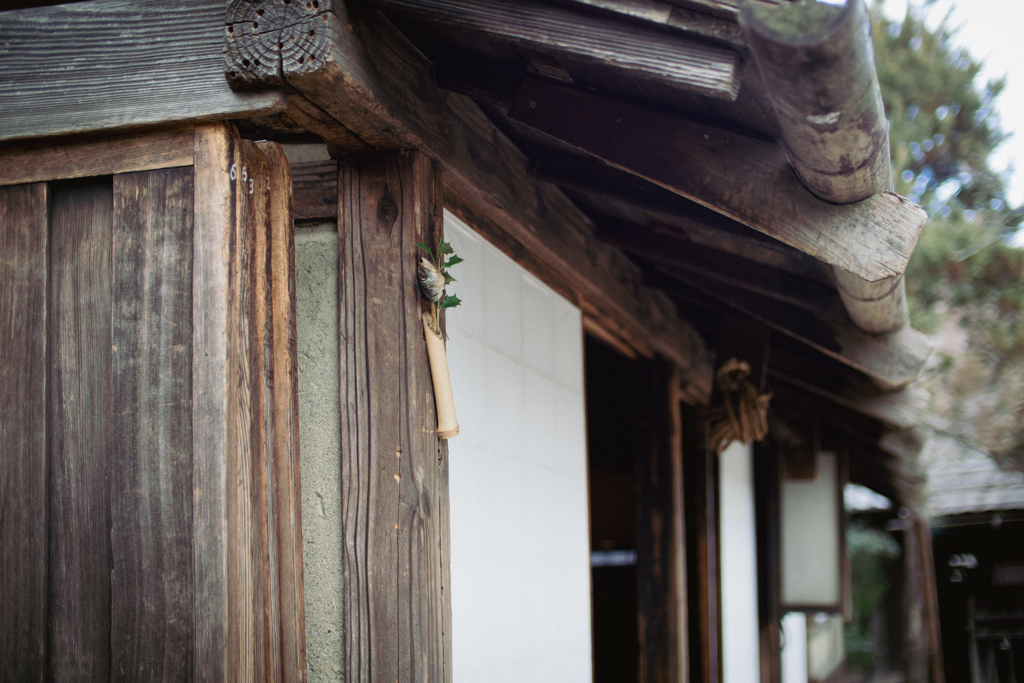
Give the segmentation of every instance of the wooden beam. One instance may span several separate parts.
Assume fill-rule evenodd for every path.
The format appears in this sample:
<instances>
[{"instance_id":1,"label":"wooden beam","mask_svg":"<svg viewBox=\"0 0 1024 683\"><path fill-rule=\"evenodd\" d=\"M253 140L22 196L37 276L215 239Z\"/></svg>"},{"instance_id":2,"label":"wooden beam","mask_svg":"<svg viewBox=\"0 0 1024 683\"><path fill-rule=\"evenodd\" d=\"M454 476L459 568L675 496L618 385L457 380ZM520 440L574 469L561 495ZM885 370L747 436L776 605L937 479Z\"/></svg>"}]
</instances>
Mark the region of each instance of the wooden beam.
<instances>
[{"instance_id":1,"label":"wooden beam","mask_svg":"<svg viewBox=\"0 0 1024 683\"><path fill-rule=\"evenodd\" d=\"M659 269L666 275L705 295L722 302L786 334L867 375L882 388L892 390L905 386L916 380L933 350L933 344L927 336L909 327L891 335L877 336L865 333L851 323L837 297L825 311L815 314L721 283L712 284L668 269Z\"/></svg>"},{"instance_id":2,"label":"wooden beam","mask_svg":"<svg viewBox=\"0 0 1024 683\"><path fill-rule=\"evenodd\" d=\"M800 182L788 164L784 150L778 145L531 78L526 79L510 110L510 117L721 213L866 280L875 281L902 273L927 217L923 209L892 193L880 194L853 204L835 206L812 195Z\"/></svg>"},{"instance_id":3,"label":"wooden beam","mask_svg":"<svg viewBox=\"0 0 1024 683\"><path fill-rule=\"evenodd\" d=\"M679 364L699 395L710 396L711 366L703 341L677 314L668 299L645 287L638 269L619 251L596 242L589 221L561 191L549 184L536 182L529 172L529 161L468 98L438 90L430 75L430 64L381 14L349 15L342 3L321 0L318 8L296 19L297 33L277 33L289 47L281 55L286 82L357 135L364 142L383 149L419 148L437 159L444 170L446 195L481 213L553 271L561 273L576 294L580 306L615 324L615 331L635 348L648 347ZM237 0L257 13L267 2L251 4ZM242 65L229 62L228 69L237 71Z\"/></svg>"},{"instance_id":4,"label":"wooden beam","mask_svg":"<svg viewBox=\"0 0 1024 683\"><path fill-rule=\"evenodd\" d=\"M540 59L526 59L543 65L550 61L573 77L572 63L599 67L617 76L653 81L675 88L733 101L739 92L740 55L733 50L638 25L531 0L381 0L380 4L389 12L420 22L481 35L490 40L509 44L521 49L539 52Z\"/></svg>"},{"instance_id":5,"label":"wooden beam","mask_svg":"<svg viewBox=\"0 0 1024 683\"><path fill-rule=\"evenodd\" d=\"M188 121L232 118L273 112L286 106L279 92L240 93L232 91L223 78L224 0L142 0L135 2L87 2L0 13L0 121L0 140L60 135Z\"/></svg>"}]
</instances>

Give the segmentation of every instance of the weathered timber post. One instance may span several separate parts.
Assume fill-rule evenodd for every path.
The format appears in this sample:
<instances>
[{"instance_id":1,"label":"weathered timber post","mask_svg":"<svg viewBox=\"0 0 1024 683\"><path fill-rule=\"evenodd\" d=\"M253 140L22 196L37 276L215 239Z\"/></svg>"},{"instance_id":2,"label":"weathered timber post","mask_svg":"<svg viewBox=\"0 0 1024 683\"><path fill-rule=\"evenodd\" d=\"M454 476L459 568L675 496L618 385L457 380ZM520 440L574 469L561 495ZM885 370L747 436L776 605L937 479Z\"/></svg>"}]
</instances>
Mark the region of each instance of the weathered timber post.
<instances>
[{"instance_id":1,"label":"weathered timber post","mask_svg":"<svg viewBox=\"0 0 1024 683\"><path fill-rule=\"evenodd\" d=\"M643 682L682 683L688 670L686 621L687 611L683 525L682 476L682 433L679 403L679 373L672 363L660 356L651 361L639 360L633 382L633 459L637 501L636 541L637 545L639 671L638 680Z\"/></svg>"},{"instance_id":2,"label":"weathered timber post","mask_svg":"<svg viewBox=\"0 0 1024 683\"><path fill-rule=\"evenodd\" d=\"M820 198L833 203L853 203L893 189L887 123L875 70L870 35L870 22L863 0L849 0L844 7L812 3L784 3L780 8L763 8L746 2L741 15L745 32L777 116L790 163L805 186ZM882 334L894 332L904 327L909 320L902 273L876 281L868 281L839 267L833 269L837 286L851 320L866 333Z\"/></svg>"},{"instance_id":3,"label":"weathered timber post","mask_svg":"<svg viewBox=\"0 0 1024 683\"><path fill-rule=\"evenodd\" d=\"M344 161L339 168L339 261L342 482L344 594L344 668L347 681L450 680L450 597L447 572L447 446L439 438L416 277L420 243L436 244L442 224L442 179L435 162L415 151L387 153Z\"/></svg>"}]
</instances>

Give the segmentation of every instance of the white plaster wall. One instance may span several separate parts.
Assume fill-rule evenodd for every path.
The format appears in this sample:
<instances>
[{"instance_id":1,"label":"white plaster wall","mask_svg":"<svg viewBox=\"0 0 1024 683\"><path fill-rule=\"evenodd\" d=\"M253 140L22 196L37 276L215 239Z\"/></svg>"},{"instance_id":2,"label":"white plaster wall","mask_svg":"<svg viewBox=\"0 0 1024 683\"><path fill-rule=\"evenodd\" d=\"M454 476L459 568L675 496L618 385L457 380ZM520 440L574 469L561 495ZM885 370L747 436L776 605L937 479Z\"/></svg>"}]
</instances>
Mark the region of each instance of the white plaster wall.
<instances>
[{"instance_id":1,"label":"white plaster wall","mask_svg":"<svg viewBox=\"0 0 1024 683\"><path fill-rule=\"evenodd\" d=\"M719 457L719 502L721 555L723 683L747 683L760 680L756 539L752 450L752 445L734 441Z\"/></svg>"},{"instance_id":2,"label":"white plaster wall","mask_svg":"<svg viewBox=\"0 0 1024 683\"><path fill-rule=\"evenodd\" d=\"M447 212L444 232L464 262L450 270L457 281L448 288L465 302L447 314L448 356L460 434L449 442L452 600L453 674L455 683L546 682L591 682L590 591L586 456L581 313Z\"/></svg>"},{"instance_id":3,"label":"white plaster wall","mask_svg":"<svg viewBox=\"0 0 1024 683\"><path fill-rule=\"evenodd\" d=\"M808 660L806 615L801 612L789 612L782 619L783 643L781 658L781 670L783 683L808 683Z\"/></svg>"}]
</instances>

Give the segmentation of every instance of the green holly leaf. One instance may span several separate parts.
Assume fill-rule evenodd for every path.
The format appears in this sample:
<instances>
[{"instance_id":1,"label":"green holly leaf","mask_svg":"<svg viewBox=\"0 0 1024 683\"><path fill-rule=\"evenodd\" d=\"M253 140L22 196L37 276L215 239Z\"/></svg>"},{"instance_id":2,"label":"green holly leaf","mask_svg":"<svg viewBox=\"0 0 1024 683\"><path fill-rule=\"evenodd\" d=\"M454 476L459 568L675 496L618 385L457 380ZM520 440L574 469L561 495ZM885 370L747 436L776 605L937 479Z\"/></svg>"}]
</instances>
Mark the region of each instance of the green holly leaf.
<instances>
[{"instance_id":1,"label":"green holly leaf","mask_svg":"<svg viewBox=\"0 0 1024 683\"><path fill-rule=\"evenodd\" d=\"M444 298L440 303L440 308L445 309L450 309L458 306L462 303L458 296L454 295L449 295Z\"/></svg>"},{"instance_id":2,"label":"green holly leaf","mask_svg":"<svg viewBox=\"0 0 1024 683\"><path fill-rule=\"evenodd\" d=\"M464 261L465 260L457 255L453 254L453 255L449 257L444 265L445 268L455 265Z\"/></svg>"},{"instance_id":3,"label":"green holly leaf","mask_svg":"<svg viewBox=\"0 0 1024 683\"><path fill-rule=\"evenodd\" d=\"M454 254L454 250L451 245L451 244L442 239L438 246L438 253L440 257L449 254Z\"/></svg>"},{"instance_id":4,"label":"green holly leaf","mask_svg":"<svg viewBox=\"0 0 1024 683\"><path fill-rule=\"evenodd\" d=\"M434 257L432 249L424 243L414 243L414 245L422 249L427 252L430 257L430 259L436 263L436 259Z\"/></svg>"},{"instance_id":5,"label":"green holly leaf","mask_svg":"<svg viewBox=\"0 0 1024 683\"><path fill-rule=\"evenodd\" d=\"M456 279L446 272L442 272L445 280L445 285L449 284L456 281Z\"/></svg>"}]
</instances>

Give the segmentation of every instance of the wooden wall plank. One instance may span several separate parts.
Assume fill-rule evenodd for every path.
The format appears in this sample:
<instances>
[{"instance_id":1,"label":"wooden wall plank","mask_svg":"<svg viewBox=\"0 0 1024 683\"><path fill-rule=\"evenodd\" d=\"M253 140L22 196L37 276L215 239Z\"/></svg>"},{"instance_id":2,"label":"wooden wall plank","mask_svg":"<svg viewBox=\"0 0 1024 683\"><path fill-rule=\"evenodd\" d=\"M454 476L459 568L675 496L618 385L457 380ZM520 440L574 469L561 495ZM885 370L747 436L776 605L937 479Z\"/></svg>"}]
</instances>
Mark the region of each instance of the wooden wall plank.
<instances>
[{"instance_id":1,"label":"wooden wall plank","mask_svg":"<svg viewBox=\"0 0 1024 683\"><path fill-rule=\"evenodd\" d=\"M44 144L32 143L0 149L0 186L50 180L67 179L193 165L193 128L154 134L139 134L129 137L122 136L115 139L70 139L57 144L50 142Z\"/></svg>"},{"instance_id":2,"label":"wooden wall plank","mask_svg":"<svg viewBox=\"0 0 1024 683\"><path fill-rule=\"evenodd\" d=\"M448 594L443 592L442 534L440 524L447 497L443 477L444 451L438 443L430 377L420 319L421 303L415 283L416 241L433 240L442 221L440 179L436 166L417 152L403 152L350 160L339 169L340 313L344 566L347 579L345 599L345 679L386 681L443 678L450 655L444 644Z\"/></svg>"},{"instance_id":3,"label":"wooden wall plank","mask_svg":"<svg viewBox=\"0 0 1024 683\"><path fill-rule=\"evenodd\" d=\"M193 557L195 580L195 646L193 664L197 681L217 682L236 679L238 666L228 650L229 617L228 556L228 485L230 436L233 432L228 404L233 388L228 382L235 369L229 362L229 266L235 218L236 180L231 178L231 169L237 165L236 143L225 125L206 124L196 127L195 142L192 318L193 326L192 368L193 516Z\"/></svg>"},{"instance_id":4,"label":"wooden wall plank","mask_svg":"<svg viewBox=\"0 0 1024 683\"><path fill-rule=\"evenodd\" d=\"M284 108L284 96L276 92L235 93L224 79L223 55L225 6L223 0L118 0L110 2L78 3L0 13L0 43L6 47L0 58L0 139L7 140L140 126L175 121L239 117L273 112Z\"/></svg>"},{"instance_id":5,"label":"wooden wall plank","mask_svg":"<svg viewBox=\"0 0 1024 683\"><path fill-rule=\"evenodd\" d=\"M272 305L274 442L273 469L280 594L280 644L282 680L288 683L304 682L306 667L305 633L299 443L295 262L292 181L289 165L279 145L272 143L258 143L258 147L268 160L271 201L270 212L271 241L270 245ZM337 202L337 165L332 161L333 205Z\"/></svg>"},{"instance_id":6,"label":"wooden wall plank","mask_svg":"<svg viewBox=\"0 0 1024 683\"><path fill-rule=\"evenodd\" d=\"M41 681L45 678L47 598L47 455L46 448L47 410L46 379L47 309L47 185L39 184L0 188L0 241L4 246L0 266L0 456L0 606L0 682Z\"/></svg>"},{"instance_id":7,"label":"wooden wall plank","mask_svg":"<svg viewBox=\"0 0 1024 683\"><path fill-rule=\"evenodd\" d=\"M113 377L111 531L113 557L111 623L112 674L115 680L173 681L192 680L194 632L192 533L192 258L193 179L191 167L116 175L114 179L113 257Z\"/></svg>"},{"instance_id":8,"label":"wooden wall plank","mask_svg":"<svg viewBox=\"0 0 1024 683\"><path fill-rule=\"evenodd\" d=\"M112 191L109 177L85 183L53 188L51 216L49 363L49 480L50 484L48 670L53 681L107 681L110 676L110 574L111 568L109 455L111 448L109 426L111 414L111 253Z\"/></svg>"}]
</instances>

